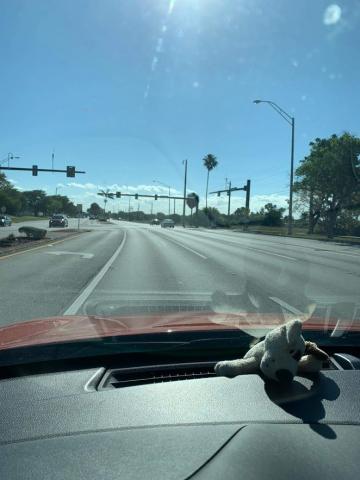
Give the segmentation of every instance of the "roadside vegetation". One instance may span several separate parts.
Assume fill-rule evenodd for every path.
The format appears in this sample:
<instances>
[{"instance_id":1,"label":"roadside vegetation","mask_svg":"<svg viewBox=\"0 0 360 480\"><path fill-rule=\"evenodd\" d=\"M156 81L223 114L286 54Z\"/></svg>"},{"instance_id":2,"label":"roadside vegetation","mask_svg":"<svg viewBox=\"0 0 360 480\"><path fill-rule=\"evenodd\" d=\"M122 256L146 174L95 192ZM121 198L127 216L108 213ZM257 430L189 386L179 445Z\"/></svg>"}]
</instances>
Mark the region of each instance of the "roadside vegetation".
<instances>
[{"instance_id":1,"label":"roadside vegetation","mask_svg":"<svg viewBox=\"0 0 360 480\"><path fill-rule=\"evenodd\" d=\"M11 182L7 180L6 175L0 172L0 206L2 212L12 216L13 221L16 222L39 219L44 216L48 216L54 213L60 212L70 216L77 216L77 211L76 205L71 202L67 196L59 195L47 195L45 191L41 190L21 191L15 188Z\"/></svg>"}]
</instances>

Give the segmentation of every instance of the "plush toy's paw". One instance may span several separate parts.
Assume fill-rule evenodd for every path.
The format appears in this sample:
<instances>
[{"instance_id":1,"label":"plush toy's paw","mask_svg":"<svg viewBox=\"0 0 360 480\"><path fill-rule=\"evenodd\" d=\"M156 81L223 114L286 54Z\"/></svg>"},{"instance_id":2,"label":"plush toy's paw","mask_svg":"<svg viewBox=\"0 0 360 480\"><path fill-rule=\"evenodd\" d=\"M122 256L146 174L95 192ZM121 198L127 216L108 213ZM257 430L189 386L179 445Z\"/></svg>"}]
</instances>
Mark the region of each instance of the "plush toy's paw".
<instances>
[{"instance_id":1,"label":"plush toy's paw","mask_svg":"<svg viewBox=\"0 0 360 480\"><path fill-rule=\"evenodd\" d=\"M214 368L215 372L218 376L223 376L231 378L235 377L238 373L236 367L235 369L232 361L221 361L216 364Z\"/></svg>"},{"instance_id":2,"label":"plush toy's paw","mask_svg":"<svg viewBox=\"0 0 360 480\"><path fill-rule=\"evenodd\" d=\"M304 355L301 359L298 365L298 372L301 373L315 373L320 371L326 364L326 360L323 360L318 357L311 354L309 355Z\"/></svg>"},{"instance_id":3,"label":"plush toy's paw","mask_svg":"<svg viewBox=\"0 0 360 480\"><path fill-rule=\"evenodd\" d=\"M254 357L249 358L230 361L225 361L219 362L215 365L214 369L217 375L221 376L225 376L231 378L241 374L247 374L254 373L258 371L258 363Z\"/></svg>"},{"instance_id":4,"label":"plush toy's paw","mask_svg":"<svg viewBox=\"0 0 360 480\"><path fill-rule=\"evenodd\" d=\"M326 352L325 352L318 347L315 342L306 341L305 344L305 355L312 355L320 360L325 361L329 361L329 357Z\"/></svg>"}]
</instances>

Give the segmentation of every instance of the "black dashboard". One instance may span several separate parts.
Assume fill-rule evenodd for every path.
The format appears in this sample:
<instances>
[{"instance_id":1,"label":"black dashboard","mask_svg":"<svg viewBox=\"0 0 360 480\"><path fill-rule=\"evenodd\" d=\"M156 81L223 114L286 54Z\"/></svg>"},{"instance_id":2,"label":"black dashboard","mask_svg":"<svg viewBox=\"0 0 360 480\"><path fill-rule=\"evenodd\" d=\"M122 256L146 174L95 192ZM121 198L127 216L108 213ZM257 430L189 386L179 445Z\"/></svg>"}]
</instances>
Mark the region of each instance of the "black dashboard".
<instances>
[{"instance_id":1,"label":"black dashboard","mask_svg":"<svg viewBox=\"0 0 360 480\"><path fill-rule=\"evenodd\" d=\"M291 386L284 388L272 383L267 383L258 375L247 375L229 379L212 376L212 364L172 366L157 366L120 371L97 368L3 379L0 383L0 478L5 479L131 479L255 479L264 478L289 479L346 479L358 477L358 456L360 452L360 370L356 370L356 360L349 368L334 360L331 368L311 377L296 377Z\"/></svg>"}]
</instances>

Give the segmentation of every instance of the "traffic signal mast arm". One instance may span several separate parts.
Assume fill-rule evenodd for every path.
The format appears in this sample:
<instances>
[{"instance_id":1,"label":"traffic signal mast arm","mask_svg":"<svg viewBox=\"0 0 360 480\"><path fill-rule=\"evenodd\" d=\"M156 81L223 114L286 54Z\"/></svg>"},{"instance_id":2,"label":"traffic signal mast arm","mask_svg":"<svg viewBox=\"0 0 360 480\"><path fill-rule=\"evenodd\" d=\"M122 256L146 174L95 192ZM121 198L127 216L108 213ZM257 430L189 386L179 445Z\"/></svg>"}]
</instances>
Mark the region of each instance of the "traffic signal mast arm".
<instances>
[{"instance_id":1,"label":"traffic signal mast arm","mask_svg":"<svg viewBox=\"0 0 360 480\"><path fill-rule=\"evenodd\" d=\"M87 172L83 171L77 171L74 166L67 166L66 170L56 169L50 169L38 168L38 166L34 164L31 168L23 167L6 167L0 166L0 170L24 171L28 171L32 172L33 176L37 176L38 172L64 173L66 173L68 178L69 177L75 177L75 174L84 174Z\"/></svg>"},{"instance_id":2,"label":"traffic signal mast arm","mask_svg":"<svg viewBox=\"0 0 360 480\"><path fill-rule=\"evenodd\" d=\"M135 199L140 198L152 198L156 200L159 199L167 199L184 200L184 197L180 196L159 195L157 194L152 195L142 194L131 194L119 192L115 192L107 194L112 196L111 197L111 198L116 197L116 198L127 197L135 197ZM104 196L103 194L99 193L97 195ZM186 196L185 199L186 201Z\"/></svg>"}]
</instances>

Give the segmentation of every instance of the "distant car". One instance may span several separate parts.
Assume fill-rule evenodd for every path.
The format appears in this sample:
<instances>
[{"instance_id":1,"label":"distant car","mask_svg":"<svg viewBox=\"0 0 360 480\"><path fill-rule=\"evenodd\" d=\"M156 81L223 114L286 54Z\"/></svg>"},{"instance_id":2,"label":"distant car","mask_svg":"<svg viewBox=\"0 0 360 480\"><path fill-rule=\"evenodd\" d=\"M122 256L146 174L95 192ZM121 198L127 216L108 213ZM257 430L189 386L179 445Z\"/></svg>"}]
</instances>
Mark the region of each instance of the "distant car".
<instances>
[{"instance_id":1,"label":"distant car","mask_svg":"<svg viewBox=\"0 0 360 480\"><path fill-rule=\"evenodd\" d=\"M97 217L94 215L90 215L89 218L89 220L96 220Z\"/></svg>"},{"instance_id":2,"label":"distant car","mask_svg":"<svg viewBox=\"0 0 360 480\"><path fill-rule=\"evenodd\" d=\"M49 220L49 228L54 227L68 227L68 220L65 215L58 214L54 214Z\"/></svg>"},{"instance_id":3,"label":"distant car","mask_svg":"<svg viewBox=\"0 0 360 480\"><path fill-rule=\"evenodd\" d=\"M4 226L3 227L7 226L11 226L12 222L11 218L9 216L5 215L0 215L0 226Z\"/></svg>"},{"instance_id":4,"label":"distant car","mask_svg":"<svg viewBox=\"0 0 360 480\"><path fill-rule=\"evenodd\" d=\"M152 220L151 219L150 225L158 225L160 224L160 220L156 218Z\"/></svg>"},{"instance_id":5,"label":"distant car","mask_svg":"<svg viewBox=\"0 0 360 480\"><path fill-rule=\"evenodd\" d=\"M161 227L164 228L174 228L175 224L175 222L171 219L164 219L161 223Z\"/></svg>"}]
</instances>

